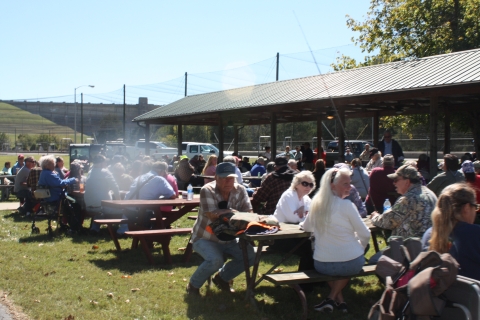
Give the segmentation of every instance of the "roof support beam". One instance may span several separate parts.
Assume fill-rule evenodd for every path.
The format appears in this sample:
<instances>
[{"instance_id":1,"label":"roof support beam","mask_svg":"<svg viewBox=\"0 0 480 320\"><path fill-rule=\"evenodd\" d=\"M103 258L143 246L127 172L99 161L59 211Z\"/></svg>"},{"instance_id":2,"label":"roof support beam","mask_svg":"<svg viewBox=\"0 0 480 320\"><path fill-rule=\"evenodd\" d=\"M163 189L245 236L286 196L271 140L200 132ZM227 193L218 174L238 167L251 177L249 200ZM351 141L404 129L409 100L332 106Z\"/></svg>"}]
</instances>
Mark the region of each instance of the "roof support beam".
<instances>
[{"instance_id":1,"label":"roof support beam","mask_svg":"<svg viewBox=\"0 0 480 320\"><path fill-rule=\"evenodd\" d=\"M235 125L233 126L234 130L234 154L235 152L238 156L239 151L238 147L239 135L239 129L237 125Z\"/></svg>"},{"instance_id":2,"label":"roof support beam","mask_svg":"<svg viewBox=\"0 0 480 320\"><path fill-rule=\"evenodd\" d=\"M447 105L444 109L444 149L443 154L449 154L451 151L451 140L450 142L451 136L450 113L450 109Z\"/></svg>"},{"instance_id":3,"label":"roof support beam","mask_svg":"<svg viewBox=\"0 0 480 320\"><path fill-rule=\"evenodd\" d=\"M324 148L323 147L323 142L322 131L323 127L322 125L323 121L322 116L321 114L317 116L316 126L317 136L317 148L318 152L317 155L317 159L322 159L321 151L320 147Z\"/></svg>"},{"instance_id":4,"label":"roof support beam","mask_svg":"<svg viewBox=\"0 0 480 320\"><path fill-rule=\"evenodd\" d=\"M378 146L379 140L379 113L378 111L374 113L373 118L373 142L374 146Z\"/></svg>"},{"instance_id":5,"label":"roof support beam","mask_svg":"<svg viewBox=\"0 0 480 320\"><path fill-rule=\"evenodd\" d=\"M177 127L177 152L178 156L182 155L182 150L183 132L183 128L182 124L178 124Z\"/></svg>"},{"instance_id":6,"label":"roof support beam","mask_svg":"<svg viewBox=\"0 0 480 320\"><path fill-rule=\"evenodd\" d=\"M224 154L224 133L223 118L221 113L219 116L218 126L219 140L219 156L218 163L223 162Z\"/></svg>"},{"instance_id":7,"label":"roof support beam","mask_svg":"<svg viewBox=\"0 0 480 320\"><path fill-rule=\"evenodd\" d=\"M339 159L338 159L340 163L344 163L345 161L345 131L342 129L340 129L339 140L338 146L339 154ZM343 107L337 107L337 112L341 126L345 127L345 111Z\"/></svg>"},{"instance_id":8,"label":"roof support beam","mask_svg":"<svg viewBox=\"0 0 480 320\"><path fill-rule=\"evenodd\" d=\"M148 156L150 155L150 123L146 122L145 133L145 155Z\"/></svg>"},{"instance_id":9,"label":"roof support beam","mask_svg":"<svg viewBox=\"0 0 480 320\"><path fill-rule=\"evenodd\" d=\"M276 115L273 111L270 116L271 118L270 124L271 134L270 132L271 140L271 157L270 161L274 161L276 157L277 145L277 120Z\"/></svg>"},{"instance_id":10,"label":"roof support beam","mask_svg":"<svg viewBox=\"0 0 480 320\"><path fill-rule=\"evenodd\" d=\"M430 171L432 179L438 171L437 162L437 136L438 106L438 97L435 96L430 98Z\"/></svg>"}]
</instances>

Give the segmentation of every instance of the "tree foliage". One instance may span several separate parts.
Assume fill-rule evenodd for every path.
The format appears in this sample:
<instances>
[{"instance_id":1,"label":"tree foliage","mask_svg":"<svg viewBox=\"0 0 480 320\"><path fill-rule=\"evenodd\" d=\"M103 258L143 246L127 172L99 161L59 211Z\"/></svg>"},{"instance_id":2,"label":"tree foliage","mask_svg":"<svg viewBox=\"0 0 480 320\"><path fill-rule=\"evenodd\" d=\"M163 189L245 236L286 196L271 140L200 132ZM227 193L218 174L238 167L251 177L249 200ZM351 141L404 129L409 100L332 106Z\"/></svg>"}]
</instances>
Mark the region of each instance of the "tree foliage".
<instances>
[{"instance_id":1,"label":"tree foliage","mask_svg":"<svg viewBox=\"0 0 480 320\"><path fill-rule=\"evenodd\" d=\"M362 63L347 56L338 57L336 63L331 66L336 71L394 61L411 59L471 49L480 47L480 0L371 0L370 8L364 21L358 21L347 15L347 25L351 30L359 33L358 37L351 38L363 51L369 54ZM381 117L381 126L385 128L398 127L411 137L415 129L425 126L429 121L429 115ZM451 118L452 126L464 132L470 130L475 136L480 133L472 119L477 119L478 115L471 112L456 112ZM480 135L475 140L480 142Z\"/></svg>"},{"instance_id":2,"label":"tree foliage","mask_svg":"<svg viewBox=\"0 0 480 320\"><path fill-rule=\"evenodd\" d=\"M385 62L408 58L418 58L433 55L459 51L480 47L480 0L371 0L370 10L365 21L357 21L347 15L347 26L360 35L352 40L362 48L364 52L373 53L376 58Z\"/></svg>"}]
</instances>

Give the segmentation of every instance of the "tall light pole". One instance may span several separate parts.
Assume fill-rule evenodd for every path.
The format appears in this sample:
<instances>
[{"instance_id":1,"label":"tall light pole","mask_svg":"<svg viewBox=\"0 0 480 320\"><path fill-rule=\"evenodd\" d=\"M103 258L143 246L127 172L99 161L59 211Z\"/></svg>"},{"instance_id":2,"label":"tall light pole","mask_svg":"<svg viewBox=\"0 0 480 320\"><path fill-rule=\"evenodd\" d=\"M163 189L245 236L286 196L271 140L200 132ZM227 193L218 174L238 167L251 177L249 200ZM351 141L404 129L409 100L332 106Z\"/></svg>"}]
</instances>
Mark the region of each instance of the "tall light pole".
<instances>
[{"instance_id":1,"label":"tall light pole","mask_svg":"<svg viewBox=\"0 0 480 320\"><path fill-rule=\"evenodd\" d=\"M74 143L78 142L77 141L77 135L76 137L77 131L77 125L76 127L77 121L76 123L77 115L77 111L76 94L76 90L79 88L88 86L89 87L93 88L96 86L92 85L81 85L83 86L76 87L74 90L74 101L75 105L74 114L74 130L75 134L74 139Z\"/></svg>"}]
</instances>

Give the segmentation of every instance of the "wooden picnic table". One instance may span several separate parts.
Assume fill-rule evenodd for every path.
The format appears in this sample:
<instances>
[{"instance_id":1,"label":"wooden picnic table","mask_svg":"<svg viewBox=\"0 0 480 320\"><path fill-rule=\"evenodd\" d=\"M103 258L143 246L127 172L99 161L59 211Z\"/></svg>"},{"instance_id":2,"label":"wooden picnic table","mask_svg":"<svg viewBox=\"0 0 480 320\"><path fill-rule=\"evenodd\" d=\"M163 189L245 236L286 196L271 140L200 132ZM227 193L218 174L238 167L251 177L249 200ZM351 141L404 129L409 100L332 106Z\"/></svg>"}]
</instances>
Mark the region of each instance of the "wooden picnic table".
<instances>
[{"instance_id":1,"label":"wooden picnic table","mask_svg":"<svg viewBox=\"0 0 480 320\"><path fill-rule=\"evenodd\" d=\"M278 266L291 257L298 248L311 237L311 232L306 232L300 229L298 224L280 223L280 230L276 233L272 234L250 235L243 233L239 237L243 255L247 288L246 289L246 299L249 300L252 305L256 305L255 295L254 291L256 286L264 279L266 275L271 274ZM260 276L257 281L257 277L263 246L271 244L276 240L283 239L288 239L291 238L303 238L294 248L287 253L265 273ZM251 274L248 261L247 245L253 241L257 241L258 243L254 262ZM372 224L370 219L364 218L363 220L370 230L376 251L378 246L376 237L373 232L379 229Z\"/></svg>"},{"instance_id":2,"label":"wooden picnic table","mask_svg":"<svg viewBox=\"0 0 480 320\"><path fill-rule=\"evenodd\" d=\"M198 196L190 200L180 198L172 199L144 200L102 200L102 207L106 207L119 210L120 211L124 209L132 208L138 208L138 215L144 214L146 210L152 210L155 215L157 228L163 228L162 224L170 225L177 220L200 205L200 199ZM174 206L179 209L169 212L161 211L160 206ZM127 218L130 211L126 210ZM167 220L162 221L163 216Z\"/></svg>"}]
</instances>

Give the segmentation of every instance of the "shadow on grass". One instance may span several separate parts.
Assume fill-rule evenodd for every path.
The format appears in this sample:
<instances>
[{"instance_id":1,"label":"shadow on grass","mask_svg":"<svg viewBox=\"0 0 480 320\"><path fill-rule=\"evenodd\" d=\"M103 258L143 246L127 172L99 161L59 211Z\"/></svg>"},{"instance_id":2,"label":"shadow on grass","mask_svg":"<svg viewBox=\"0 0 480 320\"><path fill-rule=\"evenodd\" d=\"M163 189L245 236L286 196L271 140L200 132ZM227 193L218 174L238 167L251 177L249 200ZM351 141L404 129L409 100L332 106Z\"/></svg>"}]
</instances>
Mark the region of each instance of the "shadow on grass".
<instances>
[{"instance_id":1,"label":"shadow on grass","mask_svg":"<svg viewBox=\"0 0 480 320\"><path fill-rule=\"evenodd\" d=\"M203 260L201 257L194 253L192 255L189 262L185 264L184 259L183 252L171 252L172 264L166 264L164 260L163 254L161 254L160 247L156 247L152 252L155 264L151 265L140 247L136 249L125 249L118 251L114 249L98 252L92 250L88 252L92 257L89 261L94 264L99 268L106 270L116 269L124 273L128 273L132 274L138 272L143 272L147 270L172 270L176 268L189 268L193 266L198 266ZM100 253L101 257L97 259L97 257Z\"/></svg>"},{"instance_id":2,"label":"shadow on grass","mask_svg":"<svg viewBox=\"0 0 480 320\"><path fill-rule=\"evenodd\" d=\"M295 291L287 286L275 287L262 282L255 291L257 310L245 300L245 290L239 290L232 294L226 294L215 288L209 288L205 285L201 289L201 297L193 296L185 294L184 300L187 304L187 315L189 319L240 319L239 314L244 318L261 319L271 319L271 315L275 315L275 319L300 319L302 311L301 302ZM366 317L370 308L376 300L378 300L383 290L381 286L368 285L376 281L369 278L363 279L353 279L343 292L350 311L346 315L335 310L330 316L316 312L313 307L327 297L330 291L328 285L315 287L313 291L306 294L308 306L308 319L361 319ZM360 292L354 288L360 286L364 287L367 283L368 290L362 288Z\"/></svg>"}]
</instances>

